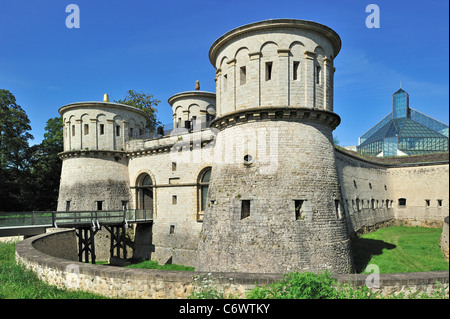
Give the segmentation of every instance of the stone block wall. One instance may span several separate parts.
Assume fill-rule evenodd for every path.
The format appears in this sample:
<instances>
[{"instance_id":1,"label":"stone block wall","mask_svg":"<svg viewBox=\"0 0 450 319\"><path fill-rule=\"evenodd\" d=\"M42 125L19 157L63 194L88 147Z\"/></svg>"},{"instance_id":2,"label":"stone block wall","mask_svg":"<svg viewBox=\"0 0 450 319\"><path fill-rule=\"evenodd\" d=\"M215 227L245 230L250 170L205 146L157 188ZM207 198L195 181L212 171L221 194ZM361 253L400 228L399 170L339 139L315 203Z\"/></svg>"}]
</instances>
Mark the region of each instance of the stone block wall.
<instances>
[{"instance_id":1,"label":"stone block wall","mask_svg":"<svg viewBox=\"0 0 450 319\"><path fill-rule=\"evenodd\" d=\"M239 273L210 273L154 270L146 269L126 269L118 267L95 265L77 262L50 255L50 246L56 244L62 248L66 240L70 242L74 235L72 230L59 231L53 233L40 235L24 240L16 244L16 261L36 273L41 280L57 287L91 292L113 298L156 299L186 299L197 286L195 278L213 279L215 287L240 298L244 298L246 292L257 286L270 284L283 278L283 274ZM407 294L418 291L431 294L437 290L436 282L439 282L444 289L447 297L449 292L449 275L448 271L401 274L380 274L379 285L370 288L385 295L401 292ZM339 283L349 283L355 286L367 285L368 275L360 274L355 275L343 274L335 276ZM56 253L61 256L65 254Z\"/></svg>"},{"instance_id":2,"label":"stone block wall","mask_svg":"<svg viewBox=\"0 0 450 319\"><path fill-rule=\"evenodd\" d=\"M65 152L63 155L63 162L57 211L84 211L99 210L98 202L101 202L101 210L122 210L125 202L131 202L128 174L127 161L125 152L79 151Z\"/></svg>"},{"instance_id":3,"label":"stone block wall","mask_svg":"<svg viewBox=\"0 0 450 319\"><path fill-rule=\"evenodd\" d=\"M76 234L74 229L66 230L68 229L60 229L52 228L47 230L48 235L40 236L40 240L32 241L31 243L33 248L38 251L51 256L71 261L78 261L78 247Z\"/></svg>"},{"instance_id":4,"label":"stone block wall","mask_svg":"<svg viewBox=\"0 0 450 319\"><path fill-rule=\"evenodd\" d=\"M346 272L353 267L345 222L342 213L342 205L336 171L330 128L323 124L276 119L272 121L254 121L228 127L218 134L215 149L215 155L223 154L223 158L215 157L208 197L208 206L199 242L198 261L195 269L206 271L268 272L281 272L297 270L314 271L327 269L338 272ZM254 163L248 165L243 162L247 153L254 157ZM250 205L248 216L243 216L244 204ZM296 208L300 209L297 215Z\"/></svg>"},{"instance_id":5,"label":"stone block wall","mask_svg":"<svg viewBox=\"0 0 450 319\"><path fill-rule=\"evenodd\" d=\"M449 217L447 216L444 220L443 229L440 240L440 246L445 259L448 261L449 259Z\"/></svg>"}]
</instances>

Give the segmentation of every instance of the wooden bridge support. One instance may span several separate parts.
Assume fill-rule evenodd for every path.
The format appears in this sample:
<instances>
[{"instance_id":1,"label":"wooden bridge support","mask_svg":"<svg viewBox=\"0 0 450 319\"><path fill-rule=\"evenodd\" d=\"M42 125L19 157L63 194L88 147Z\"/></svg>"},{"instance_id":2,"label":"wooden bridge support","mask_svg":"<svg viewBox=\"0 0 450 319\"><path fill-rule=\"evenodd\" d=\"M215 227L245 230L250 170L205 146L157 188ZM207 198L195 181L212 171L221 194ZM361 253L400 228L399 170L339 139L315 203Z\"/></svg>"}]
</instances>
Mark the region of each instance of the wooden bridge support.
<instances>
[{"instance_id":1,"label":"wooden bridge support","mask_svg":"<svg viewBox=\"0 0 450 319\"><path fill-rule=\"evenodd\" d=\"M122 225L112 226L104 226L106 230L110 233L110 258L123 259L123 260L127 259L127 246L134 248L134 243L130 239L126 237L126 225L124 224Z\"/></svg>"},{"instance_id":2,"label":"wooden bridge support","mask_svg":"<svg viewBox=\"0 0 450 319\"><path fill-rule=\"evenodd\" d=\"M84 262L89 263L90 260L92 264L95 264L96 257L95 252L95 243L94 239L96 234L98 230L90 227L80 227L76 229L76 234L78 238L78 260L83 263L83 253L84 255Z\"/></svg>"}]
</instances>

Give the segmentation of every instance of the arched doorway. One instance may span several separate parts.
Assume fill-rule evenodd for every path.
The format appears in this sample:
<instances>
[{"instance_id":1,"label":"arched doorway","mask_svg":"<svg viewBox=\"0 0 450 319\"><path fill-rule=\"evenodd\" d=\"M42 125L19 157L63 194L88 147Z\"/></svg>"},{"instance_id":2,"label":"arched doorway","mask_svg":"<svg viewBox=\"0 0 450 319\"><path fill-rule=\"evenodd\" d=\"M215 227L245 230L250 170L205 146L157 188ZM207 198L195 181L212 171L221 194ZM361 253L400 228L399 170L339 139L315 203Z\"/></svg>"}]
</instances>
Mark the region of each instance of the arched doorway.
<instances>
[{"instance_id":1,"label":"arched doorway","mask_svg":"<svg viewBox=\"0 0 450 319\"><path fill-rule=\"evenodd\" d=\"M198 182L198 209L197 220L199 221L203 221L204 213L207 203L207 196L208 192L211 173L211 168L209 167L207 168L202 170L199 175Z\"/></svg>"},{"instance_id":2,"label":"arched doorway","mask_svg":"<svg viewBox=\"0 0 450 319\"><path fill-rule=\"evenodd\" d=\"M149 175L145 173L141 175L138 179L136 188L137 190L137 209L142 210L148 210L153 211L153 183L151 178L150 175Z\"/></svg>"}]
</instances>

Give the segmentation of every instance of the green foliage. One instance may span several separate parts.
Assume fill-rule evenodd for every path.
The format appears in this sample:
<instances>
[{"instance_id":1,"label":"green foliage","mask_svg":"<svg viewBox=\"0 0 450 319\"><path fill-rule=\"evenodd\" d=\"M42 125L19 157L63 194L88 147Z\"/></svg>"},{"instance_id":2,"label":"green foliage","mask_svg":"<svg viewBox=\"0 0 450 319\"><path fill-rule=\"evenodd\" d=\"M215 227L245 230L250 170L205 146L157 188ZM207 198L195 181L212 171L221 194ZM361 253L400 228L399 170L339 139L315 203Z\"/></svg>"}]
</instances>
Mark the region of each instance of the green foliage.
<instances>
[{"instance_id":1,"label":"green foliage","mask_svg":"<svg viewBox=\"0 0 450 319\"><path fill-rule=\"evenodd\" d=\"M137 92L133 90L128 90L125 98L120 100L115 100L114 102L123 104L135 107L142 110L146 113L149 118L147 125L151 132L155 132L157 126L161 124L157 119L156 115L157 111L156 106L161 102L154 98L152 94L148 94L143 92Z\"/></svg>"},{"instance_id":2,"label":"green foliage","mask_svg":"<svg viewBox=\"0 0 450 319\"><path fill-rule=\"evenodd\" d=\"M189 294L188 299L230 299L237 298L233 295L225 292L224 287L219 287L216 283L216 279L210 272L206 275L195 275L194 281L190 295ZM230 285L225 285L225 287L231 285L232 278L230 278Z\"/></svg>"},{"instance_id":3,"label":"green foliage","mask_svg":"<svg viewBox=\"0 0 450 319\"><path fill-rule=\"evenodd\" d=\"M80 291L71 291L64 289L60 289L55 286L49 285L39 280L36 274L21 265L16 264L15 259L15 243L4 243L0 242L0 299L105 299L101 296Z\"/></svg>"},{"instance_id":4,"label":"green foliage","mask_svg":"<svg viewBox=\"0 0 450 319\"><path fill-rule=\"evenodd\" d=\"M48 119L45 129L44 139L42 143L33 147L33 154L31 162L31 184L32 189L28 189L27 195L28 205L28 210L40 211L49 210L56 210L62 163L57 154L63 151L63 125L61 116Z\"/></svg>"},{"instance_id":5,"label":"green foliage","mask_svg":"<svg viewBox=\"0 0 450 319\"><path fill-rule=\"evenodd\" d=\"M182 265L172 264L159 265L158 262L150 260L146 260L144 261L126 266L128 268L150 269L170 270L181 271L195 271L194 267L186 266Z\"/></svg>"},{"instance_id":6,"label":"green foliage","mask_svg":"<svg viewBox=\"0 0 450 319\"><path fill-rule=\"evenodd\" d=\"M247 298L250 299L326 299L335 298L338 296L338 292L334 287L336 284L336 280L332 278L328 272L325 272L321 274L316 274L309 272L290 272L292 273L285 274L282 280L263 287L256 287L248 293Z\"/></svg>"},{"instance_id":7,"label":"green foliage","mask_svg":"<svg viewBox=\"0 0 450 319\"><path fill-rule=\"evenodd\" d=\"M0 197L2 200L0 208L1 211L20 210L26 206L22 201L26 191L20 186L29 182L28 174L29 168L30 148L28 142L29 139L33 139L33 136L27 131L31 130L30 121L25 112L16 102L14 95L7 90L0 89L0 191Z\"/></svg>"}]
</instances>

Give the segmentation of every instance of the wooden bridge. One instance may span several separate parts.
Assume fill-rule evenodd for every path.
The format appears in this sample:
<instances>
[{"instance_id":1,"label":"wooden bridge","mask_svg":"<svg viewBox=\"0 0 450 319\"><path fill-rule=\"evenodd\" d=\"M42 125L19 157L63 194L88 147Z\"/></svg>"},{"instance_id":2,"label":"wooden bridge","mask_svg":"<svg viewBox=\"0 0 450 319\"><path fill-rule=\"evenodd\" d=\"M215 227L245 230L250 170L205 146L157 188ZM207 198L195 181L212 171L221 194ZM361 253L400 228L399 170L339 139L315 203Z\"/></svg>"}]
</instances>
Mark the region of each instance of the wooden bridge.
<instances>
[{"instance_id":1,"label":"wooden bridge","mask_svg":"<svg viewBox=\"0 0 450 319\"><path fill-rule=\"evenodd\" d=\"M127 259L127 246L133 247L133 242L126 237L126 228L130 227L134 224L147 223L153 223L153 214L151 210L122 210L118 211L61 211L0 213L0 237L11 236L31 236L46 232L46 228L75 228L78 241L78 257L79 261L90 262L95 263L96 256L95 251L95 235L103 226L110 234L110 258Z\"/></svg>"}]
</instances>

